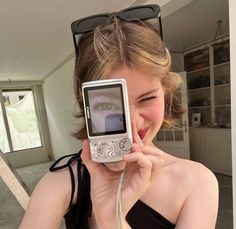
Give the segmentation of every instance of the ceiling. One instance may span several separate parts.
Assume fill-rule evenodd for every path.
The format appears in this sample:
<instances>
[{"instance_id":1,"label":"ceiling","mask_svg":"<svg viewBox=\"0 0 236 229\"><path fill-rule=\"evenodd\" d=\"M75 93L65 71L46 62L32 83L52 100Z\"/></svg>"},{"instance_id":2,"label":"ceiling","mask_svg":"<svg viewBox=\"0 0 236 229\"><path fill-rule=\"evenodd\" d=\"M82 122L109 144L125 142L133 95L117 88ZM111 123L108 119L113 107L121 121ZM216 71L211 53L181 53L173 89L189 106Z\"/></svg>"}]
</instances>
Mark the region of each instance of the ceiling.
<instances>
[{"instance_id":1,"label":"ceiling","mask_svg":"<svg viewBox=\"0 0 236 229\"><path fill-rule=\"evenodd\" d=\"M74 56L74 52L70 27L71 22L79 18L96 13L116 11L132 5L147 4L155 3L160 5L163 21L164 39L168 47L175 52L183 51L199 43L213 39L215 35L217 26L217 20L222 19L222 30L226 35L229 31L228 10L228 0L128 0L85 0L54 0L34 1L30 0L16 1L1 0L0 17L0 81L13 80L43 80L68 61Z\"/></svg>"}]
</instances>

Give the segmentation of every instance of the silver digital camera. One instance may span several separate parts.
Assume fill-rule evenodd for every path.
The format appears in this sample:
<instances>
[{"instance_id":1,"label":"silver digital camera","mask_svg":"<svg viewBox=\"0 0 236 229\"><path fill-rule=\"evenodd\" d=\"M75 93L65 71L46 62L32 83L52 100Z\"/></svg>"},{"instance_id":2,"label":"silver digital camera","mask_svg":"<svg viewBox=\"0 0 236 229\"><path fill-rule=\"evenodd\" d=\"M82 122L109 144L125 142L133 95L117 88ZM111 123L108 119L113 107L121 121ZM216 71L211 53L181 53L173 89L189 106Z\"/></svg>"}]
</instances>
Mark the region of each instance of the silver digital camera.
<instances>
[{"instance_id":1,"label":"silver digital camera","mask_svg":"<svg viewBox=\"0 0 236 229\"><path fill-rule=\"evenodd\" d=\"M93 161L101 163L117 162L122 160L122 156L125 154L130 153L132 145L132 133L130 119L129 107L126 83L124 79L110 79L106 80L102 80L87 82L82 84L82 88L86 125L88 138L90 147L91 157Z\"/></svg>"}]
</instances>

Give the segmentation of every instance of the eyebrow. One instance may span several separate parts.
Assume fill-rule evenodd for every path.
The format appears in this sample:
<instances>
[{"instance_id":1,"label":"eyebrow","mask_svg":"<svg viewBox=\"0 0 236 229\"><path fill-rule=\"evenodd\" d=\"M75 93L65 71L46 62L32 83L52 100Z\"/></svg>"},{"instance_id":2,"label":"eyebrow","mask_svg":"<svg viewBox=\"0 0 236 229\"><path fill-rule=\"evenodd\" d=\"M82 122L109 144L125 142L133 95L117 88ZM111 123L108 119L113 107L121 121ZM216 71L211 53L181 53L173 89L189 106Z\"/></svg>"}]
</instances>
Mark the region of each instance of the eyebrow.
<instances>
[{"instance_id":1,"label":"eyebrow","mask_svg":"<svg viewBox=\"0 0 236 229\"><path fill-rule=\"evenodd\" d=\"M98 97L102 97L113 98L118 98L116 97L120 95L120 93L112 93L112 91L107 93L107 92L96 90L98 91L93 91L90 95Z\"/></svg>"},{"instance_id":2,"label":"eyebrow","mask_svg":"<svg viewBox=\"0 0 236 229\"><path fill-rule=\"evenodd\" d=\"M140 95L137 99L138 100L151 94L161 89L159 88L155 88L157 89L154 89L150 91L144 93Z\"/></svg>"}]
</instances>

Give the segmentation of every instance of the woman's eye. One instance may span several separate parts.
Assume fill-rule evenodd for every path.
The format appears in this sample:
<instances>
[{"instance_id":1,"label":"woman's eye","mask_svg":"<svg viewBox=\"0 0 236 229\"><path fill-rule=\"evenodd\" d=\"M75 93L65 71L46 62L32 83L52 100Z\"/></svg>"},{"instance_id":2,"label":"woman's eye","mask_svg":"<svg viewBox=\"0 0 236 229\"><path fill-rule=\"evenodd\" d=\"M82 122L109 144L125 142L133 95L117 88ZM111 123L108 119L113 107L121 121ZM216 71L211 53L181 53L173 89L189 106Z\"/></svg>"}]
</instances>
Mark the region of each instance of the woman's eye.
<instances>
[{"instance_id":1,"label":"woman's eye","mask_svg":"<svg viewBox=\"0 0 236 229\"><path fill-rule=\"evenodd\" d=\"M111 103L99 103L93 106L94 111L95 110L104 111L112 111L120 108L115 104Z\"/></svg>"},{"instance_id":2,"label":"woman's eye","mask_svg":"<svg viewBox=\"0 0 236 229\"><path fill-rule=\"evenodd\" d=\"M144 102L152 100L158 97L156 96L149 96L151 97L146 97L140 100L139 102Z\"/></svg>"}]
</instances>

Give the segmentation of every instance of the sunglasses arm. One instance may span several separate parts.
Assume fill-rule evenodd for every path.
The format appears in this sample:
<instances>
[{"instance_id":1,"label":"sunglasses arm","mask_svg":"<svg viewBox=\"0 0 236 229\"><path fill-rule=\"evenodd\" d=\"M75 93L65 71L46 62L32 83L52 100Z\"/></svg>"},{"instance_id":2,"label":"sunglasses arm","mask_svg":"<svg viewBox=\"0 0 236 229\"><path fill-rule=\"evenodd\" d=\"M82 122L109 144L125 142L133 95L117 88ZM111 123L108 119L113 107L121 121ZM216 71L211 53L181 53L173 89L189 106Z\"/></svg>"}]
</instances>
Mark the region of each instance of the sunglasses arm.
<instances>
[{"instance_id":1,"label":"sunglasses arm","mask_svg":"<svg viewBox=\"0 0 236 229\"><path fill-rule=\"evenodd\" d=\"M163 36L162 23L161 16L159 15L158 17L160 29L160 35L162 39L163 40L164 40Z\"/></svg>"},{"instance_id":2,"label":"sunglasses arm","mask_svg":"<svg viewBox=\"0 0 236 229\"><path fill-rule=\"evenodd\" d=\"M76 40L76 38L74 34L72 34L73 38L73 40L75 51L77 57L79 53L78 46Z\"/></svg>"}]
</instances>

